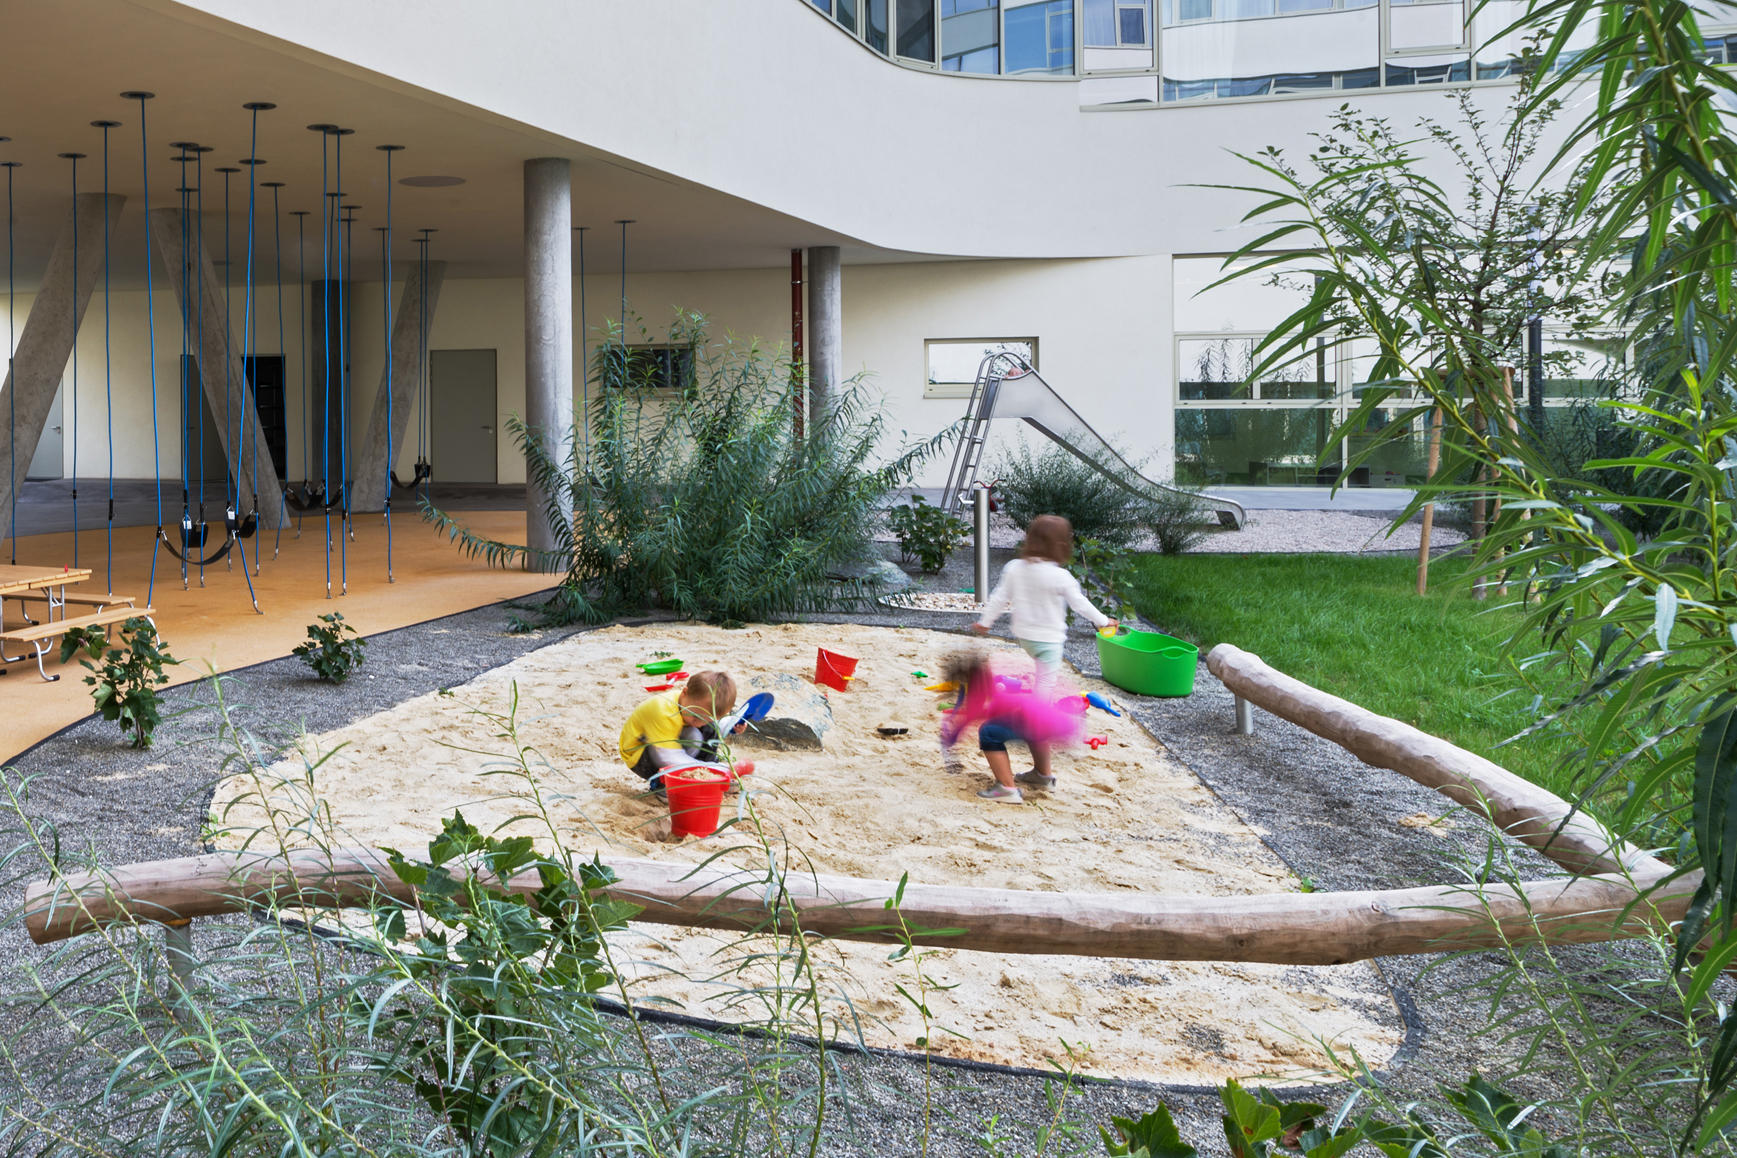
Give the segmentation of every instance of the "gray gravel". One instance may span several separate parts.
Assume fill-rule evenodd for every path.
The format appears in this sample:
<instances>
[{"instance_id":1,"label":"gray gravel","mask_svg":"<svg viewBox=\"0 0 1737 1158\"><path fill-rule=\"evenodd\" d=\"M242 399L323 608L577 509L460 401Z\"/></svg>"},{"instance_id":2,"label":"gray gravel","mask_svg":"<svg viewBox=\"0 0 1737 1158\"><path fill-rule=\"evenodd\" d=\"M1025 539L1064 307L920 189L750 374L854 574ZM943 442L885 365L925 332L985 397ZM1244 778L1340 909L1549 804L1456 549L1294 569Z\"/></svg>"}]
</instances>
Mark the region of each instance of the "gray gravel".
<instances>
[{"instance_id":1,"label":"gray gravel","mask_svg":"<svg viewBox=\"0 0 1737 1158\"><path fill-rule=\"evenodd\" d=\"M1231 696L1201 665L1194 695L1182 700L1150 700L1127 695L1135 718L1250 824L1293 869L1327 889L1365 889L1457 880L1457 864L1482 860L1490 833L1462 815L1444 837L1397 825L1400 817L1449 811L1447 801L1395 774L1371 769L1328 742L1262 713L1251 738L1233 735ZM74 725L19 757L13 770L31 779L27 813L40 822L52 822L68 841L88 842L108 865L183 855L200 850L200 832L222 751L210 742L216 721L210 682L170 690L166 699L182 712L164 724L157 748L142 754L122 746L115 726L93 719ZM371 638L366 666L341 690L317 684L297 660L274 661L224 677L224 693L236 721L269 747L281 746L301 730L323 731L347 724L432 689L454 685L571 632L506 633L507 610L495 606ZM1385 959L1376 963L1410 1025L1405 1047L1385 1076L1396 1088L1418 1091L1500 1061L1497 1047L1477 1035L1488 1019L1477 992L1491 977L1494 958L1484 954L1431 965L1427 959ZM1034 1153L1030 1131L1054 1118L1053 1083L1034 1077L938 1066L933 1073L940 1090L935 1155L981 1155L987 1150L976 1140L990 1121L1019 1138L1004 1153ZM856 1115L828 1130L828 1152L908 1155L918 1152L924 1070L918 1062L893 1058L847 1059ZM1208 1153L1218 1152L1217 1100L1201 1090L1120 1084L1087 1087L1072 1093L1063 1119L1085 1124L1080 1152L1099 1153L1094 1126L1115 1115L1140 1116L1162 1095L1189 1136ZM954 614L892 613L820 618L965 632L966 620ZM1068 658L1089 675L1099 671L1093 640L1083 629L1068 644ZM954 589L970 582L968 556L931 581L936 590ZM16 928L0 933L0 952L42 959ZM1552 875L1550 867L1524 849L1514 852L1528 876ZM3 898L11 908L22 889L14 883ZM996 551L996 569L1009 553Z\"/></svg>"}]
</instances>

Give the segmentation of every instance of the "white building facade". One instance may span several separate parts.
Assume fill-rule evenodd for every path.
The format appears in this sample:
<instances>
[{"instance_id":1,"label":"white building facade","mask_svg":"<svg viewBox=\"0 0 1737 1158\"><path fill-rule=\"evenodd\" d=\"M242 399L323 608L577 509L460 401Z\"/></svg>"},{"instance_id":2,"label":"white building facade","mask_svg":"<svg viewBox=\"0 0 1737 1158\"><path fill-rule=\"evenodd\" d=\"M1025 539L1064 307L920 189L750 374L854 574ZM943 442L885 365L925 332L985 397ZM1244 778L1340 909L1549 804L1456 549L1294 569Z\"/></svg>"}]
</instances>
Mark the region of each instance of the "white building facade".
<instances>
[{"instance_id":1,"label":"white building facade","mask_svg":"<svg viewBox=\"0 0 1737 1158\"><path fill-rule=\"evenodd\" d=\"M1205 484L1327 484L1339 474L1315 463L1356 389L1356 366L1345 356L1245 390L1248 348L1291 308L1283 292L1250 284L1206 290L1246 233L1248 198L1211 187L1249 182L1243 153L1278 144L1301 155L1333 109L1349 99L1398 123L1451 116L1442 89L1470 85L1491 111L1507 102L1518 43L1502 33L1524 6L1508 0L914 0L517 0L513 4L235 0L68 0L11 14L13 68L0 72L0 155L13 169L12 337L20 340L74 187L65 152L79 150L78 191L102 191L95 119L113 117L107 189L127 198L77 341L77 406L69 359L53 415L33 445L36 476L101 475L112 447L117 477L177 476L182 462L181 309L153 271L154 366L147 320L145 208L177 207L183 176L170 141L208 146L202 216L208 257L227 231L232 324L256 357L283 359L279 475L294 482L309 474L319 325L308 290L331 255L320 235L324 203L353 204L346 286L349 421L364 427L385 369L385 308L419 272L418 235L445 273L427 335L436 383L393 454L401 478L427 453L446 481L522 482L505 417L539 410L527 357L526 265L532 256L571 264L573 392L604 329L627 312L632 340L662 345L675 310L705 313L714 333L788 344L793 330L792 254L837 253L840 325L827 356L883 394L897 428L922 437L959 419L980 352L1013 343L1094 429L1158 476ZM525 163L543 157L568 163L572 252L527 255ZM1374 486L1414 482L1421 466L1399 450L1352 481ZM265 163L239 174L224 216L213 171L251 156ZM253 295L244 288L248 194L253 195ZM153 91L144 134L122 90ZM341 179L319 123L341 125ZM252 137L246 101L272 102ZM269 205L256 182L281 180Z\"/></svg>"}]
</instances>

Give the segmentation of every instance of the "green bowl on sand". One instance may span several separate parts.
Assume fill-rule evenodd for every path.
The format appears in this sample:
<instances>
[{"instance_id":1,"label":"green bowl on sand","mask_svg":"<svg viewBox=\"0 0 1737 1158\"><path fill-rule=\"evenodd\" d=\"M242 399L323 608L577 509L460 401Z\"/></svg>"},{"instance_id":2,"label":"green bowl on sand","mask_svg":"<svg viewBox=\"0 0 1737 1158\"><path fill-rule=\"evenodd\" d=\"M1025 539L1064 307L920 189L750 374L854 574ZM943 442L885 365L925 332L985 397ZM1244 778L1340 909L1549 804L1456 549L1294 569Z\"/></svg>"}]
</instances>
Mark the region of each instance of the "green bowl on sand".
<instances>
[{"instance_id":1,"label":"green bowl on sand","mask_svg":"<svg viewBox=\"0 0 1737 1158\"><path fill-rule=\"evenodd\" d=\"M1194 645L1161 633L1130 630L1123 634L1109 636L1099 635L1097 641L1103 678L1116 687L1142 695L1170 697L1188 696L1193 690L1199 652Z\"/></svg>"},{"instance_id":2,"label":"green bowl on sand","mask_svg":"<svg viewBox=\"0 0 1737 1158\"><path fill-rule=\"evenodd\" d=\"M672 673L681 669L683 661L679 659L667 659L649 663L641 663L636 666L643 672L649 675L662 675Z\"/></svg>"}]
</instances>

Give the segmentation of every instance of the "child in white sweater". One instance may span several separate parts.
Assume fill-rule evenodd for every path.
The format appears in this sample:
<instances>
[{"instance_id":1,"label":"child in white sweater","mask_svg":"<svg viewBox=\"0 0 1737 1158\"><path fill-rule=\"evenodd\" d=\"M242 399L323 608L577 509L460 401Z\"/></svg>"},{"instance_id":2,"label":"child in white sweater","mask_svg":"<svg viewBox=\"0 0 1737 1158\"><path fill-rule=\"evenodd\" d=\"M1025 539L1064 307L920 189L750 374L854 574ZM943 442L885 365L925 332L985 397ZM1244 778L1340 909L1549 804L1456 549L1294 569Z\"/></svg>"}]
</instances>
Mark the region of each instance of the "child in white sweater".
<instances>
[{"instance_id":1,"label":"child in white sweater","mask_svg":"<svg viewBox=\"0 0 1737 1158\"><path fill-rule=\"evenodd\" d=\"M1066 569L1073 555L1072 526L1066 518L1054 515L1039 515L1029 524L1020 557L1006 564L974 630L986 634L1004 612L1012 611L1012 632L1021 647L1036 660L1038 686L1047 686L1061 663L1063 644L1067 636L1066 611L1070 607L1097 628L1116 627L1118 621L1104 615L1087 599L1075 577Z\"/></svg>"}]
</instances>

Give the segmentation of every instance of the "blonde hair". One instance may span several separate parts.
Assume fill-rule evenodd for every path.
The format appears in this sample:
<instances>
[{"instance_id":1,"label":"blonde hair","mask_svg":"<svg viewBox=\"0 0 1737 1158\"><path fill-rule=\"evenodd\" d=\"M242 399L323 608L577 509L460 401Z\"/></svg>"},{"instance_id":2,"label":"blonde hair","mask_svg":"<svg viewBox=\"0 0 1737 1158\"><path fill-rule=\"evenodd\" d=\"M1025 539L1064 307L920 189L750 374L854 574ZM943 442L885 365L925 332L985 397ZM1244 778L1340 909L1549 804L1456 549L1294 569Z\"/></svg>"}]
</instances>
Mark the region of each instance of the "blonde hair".
<instances>
[{"instance_id":1,"label":"blonde hair","mask_svg":"<svg viewBox=\"0 0 1737 1158\"><path fill-rule=\"evenodd\" d=\"M1024 559L1044 559L1065 567L1073 560L1073 534L1071 524L1065 517L1049 514L1035 516L1028 526L1020 555Z\"/></svg>"},{"instance_id":2,"label":"blonde hair","mask_svg":"<svg viewBox=\"0 0 1737 1158\"><path fill-rule=\"evenodd\" d=\"M733 678L725 672L718 670L695 672L686 682L679 698L682 703L706 707L715 719L728 715L735 707L737 691Z\"/></svg>"}]
</instances>

